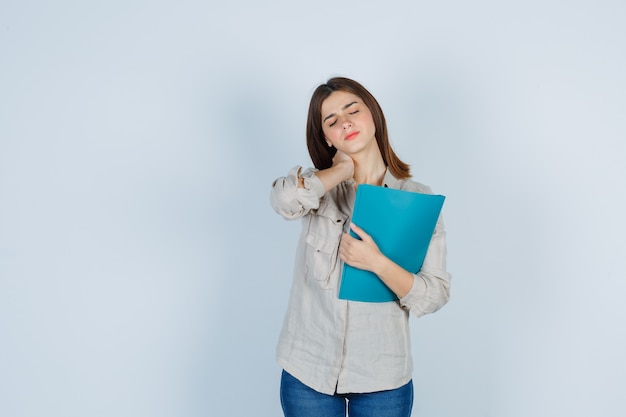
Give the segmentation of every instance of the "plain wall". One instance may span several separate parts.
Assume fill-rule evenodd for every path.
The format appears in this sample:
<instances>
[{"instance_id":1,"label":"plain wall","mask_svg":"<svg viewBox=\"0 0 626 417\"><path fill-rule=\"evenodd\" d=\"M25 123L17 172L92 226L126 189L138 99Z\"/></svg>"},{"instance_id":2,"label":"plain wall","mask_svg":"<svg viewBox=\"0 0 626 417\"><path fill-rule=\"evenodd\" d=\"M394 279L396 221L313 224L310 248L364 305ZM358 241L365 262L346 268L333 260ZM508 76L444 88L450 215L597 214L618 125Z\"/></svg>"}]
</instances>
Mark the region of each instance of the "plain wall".
<instances>
[{"instance_id":1,"label":"plain wall","mask_svg":"<svg viewBox=\"0 0 626 417\"><path fill-rule=\"evenodd\" d=\"M287 301L299 224L282 220L269 207L270 183L296 165L311 165L303 138L308 101L314 88L332 75L346 75L363 83L383 105L396 153L412 165L414 177L447 197L444 213L448 234L448 267L453 276L452 299L439 313L412 320L416 417L464 417L623 416L626 342L625 270L626 82L626 5L620 1L480 1L294 2L120 1L96 2L1 1L0 6L0 415L8 417L55 416L281 416L274 350Z\"/></svg>"}]
</instances>

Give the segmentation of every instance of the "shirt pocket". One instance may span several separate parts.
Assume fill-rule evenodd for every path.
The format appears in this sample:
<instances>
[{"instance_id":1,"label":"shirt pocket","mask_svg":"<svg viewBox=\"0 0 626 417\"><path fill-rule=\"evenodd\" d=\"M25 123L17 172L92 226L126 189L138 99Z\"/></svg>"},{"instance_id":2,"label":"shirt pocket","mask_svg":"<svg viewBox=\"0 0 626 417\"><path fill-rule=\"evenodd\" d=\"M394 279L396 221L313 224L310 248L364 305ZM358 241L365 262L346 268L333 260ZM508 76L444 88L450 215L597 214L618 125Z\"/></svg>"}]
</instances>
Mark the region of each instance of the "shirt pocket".
<instances>
[{"instance_id":1,"label":"shirt pocket","mask_svg":"<svg viewBox=\"0 0 626 417\"><path fill-rule=\"evenodd\" d=\"M306 256L305 271L307 277L311 277L326 289L334 288L338 282L340 271L340 261L338 255L338 249L344 226L347 217L336 209L334 210L326 205L322 205L312 219L310 225L309 230L305 239L307 245Z\"/></svg>"}]
</instances>

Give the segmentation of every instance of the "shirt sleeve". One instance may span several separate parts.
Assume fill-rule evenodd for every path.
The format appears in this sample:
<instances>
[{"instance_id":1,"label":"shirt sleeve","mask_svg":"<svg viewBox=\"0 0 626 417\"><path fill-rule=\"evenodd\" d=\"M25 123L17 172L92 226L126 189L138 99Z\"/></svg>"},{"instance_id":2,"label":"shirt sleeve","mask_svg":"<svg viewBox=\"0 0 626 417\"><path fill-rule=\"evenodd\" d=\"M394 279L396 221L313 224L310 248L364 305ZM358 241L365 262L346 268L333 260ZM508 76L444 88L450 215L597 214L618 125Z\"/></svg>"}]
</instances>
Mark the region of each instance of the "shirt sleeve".
<instances>
[{"instance_id":1,"label":"shirt sleeve","mask_svg":"<svg viewBox=\"0 0 626 417\"><path fill-rule=\"evenodd\" d=\"M311 210L319 208L320 199L324 193L324 187L321 181L315 174L316 169L308 169L303 171L301 166L296 166L290 170L286 177L279 177L273 182L270 197L270 202L273 209L279 214L286 219L297 219L307 214ZM298 188L298 178L304 179L304 188Z\"/></svg>"},{"instance_id":2,"label":"shirt sleeve","mask_svg":"<svg viewBox=\"0 0 626 417\"><path fill-rule=\"evenodd\" d=\"M403 297L399 300L402 307L408 310L414 315L418 317L437 311L448 302L450 295L450 281L451 277L446 268L446 235L442 217L440 216L434 231L424 262L420 271L413 276L414 280L411 290Z\"/></svg>"}]
</instances>

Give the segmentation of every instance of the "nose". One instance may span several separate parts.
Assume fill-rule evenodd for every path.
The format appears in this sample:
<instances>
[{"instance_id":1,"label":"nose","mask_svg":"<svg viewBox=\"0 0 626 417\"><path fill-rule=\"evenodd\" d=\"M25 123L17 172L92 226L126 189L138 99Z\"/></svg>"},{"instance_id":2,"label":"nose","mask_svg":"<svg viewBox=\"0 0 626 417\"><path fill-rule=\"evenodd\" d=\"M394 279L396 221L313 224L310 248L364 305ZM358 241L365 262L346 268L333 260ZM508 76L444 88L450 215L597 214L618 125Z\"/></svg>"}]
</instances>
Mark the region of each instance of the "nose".
<instances>
[{"instance_id":1,"label":"nose","mask_svg":"<svg viewBox=\"0 0 626 417\"><path fill-rule=\"evenodd\" d=\"M348 129L352 127L352 123L349 119L345 118L342 120L342 124L343 130L344 130Z\"/></svg>"}]
</instances>

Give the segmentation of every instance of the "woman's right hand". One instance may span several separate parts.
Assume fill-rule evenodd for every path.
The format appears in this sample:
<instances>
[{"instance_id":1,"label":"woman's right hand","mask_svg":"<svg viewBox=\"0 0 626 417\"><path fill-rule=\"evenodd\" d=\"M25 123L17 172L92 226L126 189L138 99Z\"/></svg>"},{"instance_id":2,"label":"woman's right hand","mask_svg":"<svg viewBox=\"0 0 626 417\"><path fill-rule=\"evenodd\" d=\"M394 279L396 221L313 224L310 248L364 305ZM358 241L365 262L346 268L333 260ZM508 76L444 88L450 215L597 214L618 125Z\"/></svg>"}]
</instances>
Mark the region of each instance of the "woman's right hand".
<instances>
[{"instance_id":1,"label":"woman's right hand","mask_svg":"<svg viewBox=\"0 0 626 417\"><path fill-rule=\"evenodd\" d=\"M353 178L354 174L354 162L352 158L344 152L338 150L333 158L333 163L332 167L337 169L341 169L341 171L344 175L343 176L343 181L349 180L349 179Z\"/></svg>"},{"instance_id":2,"label":"woman's right hand","mask_svg":"<svg viewBox=\"0 0 626 417\"><path fill-rule=\"evenodd\" d=\"M354 175L354 162L350 156L345 153L338 150L333 158L333 163L331 167L323 170L317 171L315 174L321 181L324 187L324 192L327 192L342 182L352 179ZM304 183L301 178L298 185L300 188L304 187Z\"/></svg>"}]
</instances>

